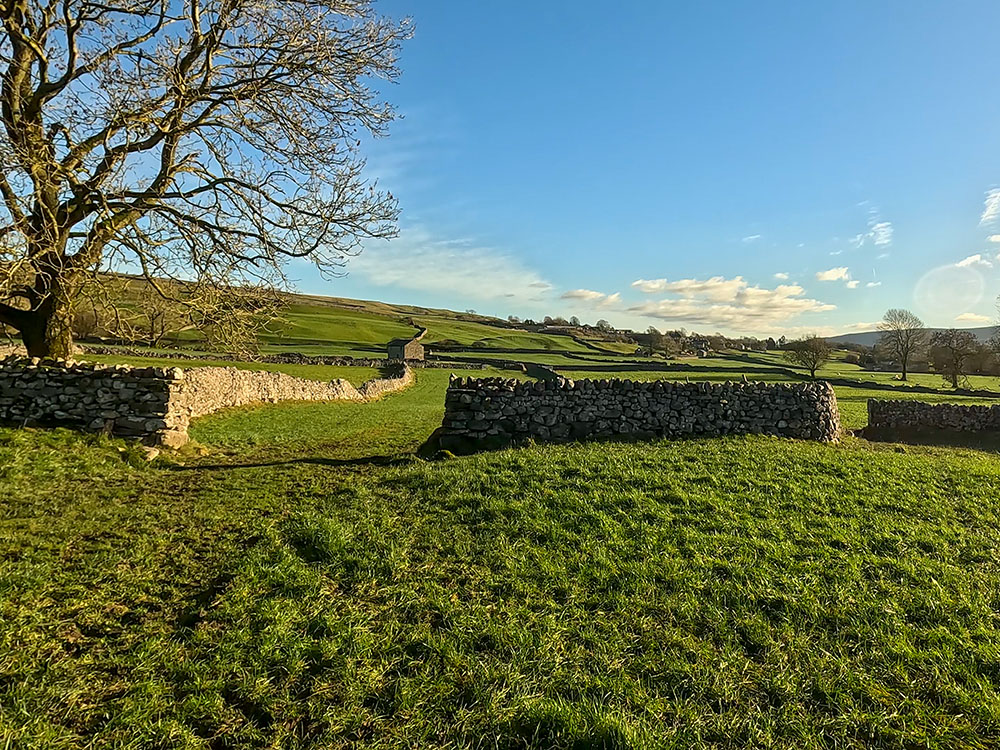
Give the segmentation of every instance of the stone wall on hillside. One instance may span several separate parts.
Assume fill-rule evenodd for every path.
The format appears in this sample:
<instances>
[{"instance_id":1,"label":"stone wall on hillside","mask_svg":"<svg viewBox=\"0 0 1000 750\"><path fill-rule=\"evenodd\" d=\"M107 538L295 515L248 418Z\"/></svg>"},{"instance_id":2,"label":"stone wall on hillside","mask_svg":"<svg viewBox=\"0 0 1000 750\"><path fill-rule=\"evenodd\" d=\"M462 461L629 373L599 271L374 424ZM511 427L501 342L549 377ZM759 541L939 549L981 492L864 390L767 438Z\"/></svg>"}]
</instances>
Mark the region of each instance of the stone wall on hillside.
<instances>
[{"instance_id":1,"label":"stone wall on hillside","mask_svg":"<svg viewBox=\"0 0 1000 750\"><path fill-rule=\"evenodd\" d=\"M184 350L155 350L136 346L81 343L78 348L83 357L89 354L163 359L168 360L186 360L248 362L275 364L298 364L332 366L383 367L390 361L384 357L361 358L352 356L316 355L308 355L293 351L260 355L255 357L242 356L226 352L214 352L210 354L195 353ZM464 362L442 358L434 362L416 361L407 363L411 367L447 369L482 369L489 365L476 362ZM17 349L11 346L6 349L0 344L0 358L9 354L25 356L23 347Z\"/></svg>"},{"instance_id":2,"label":"stone wall on hillside","mask_svg":"<svg viewBox=\"0 0 1000 750\"><path fill-rule=\"evenodd\" d=\"M947 404L930 404L914 400L868 400L868 430L943 430L967 432L992 431L1000 431L1000 406Z\"/></svg>"},{"instance_id":3,"label":"stone wall on hillside","mask_svg":"<svg viewBox=\"0 0 1000 750\"><path fill-rule=\"evenodd\" d=\"M482 442L500 444L527 439L562 440L621 437L675 437L757 433L824 441L835 441L840 435L839 413L833 388L824 382L799 384L638 382L626 380L551 380L525 383L513 380L453 378L446 395L446 412L441 430L437 433L439 446L450 450L462 449Z\"/></svg>"},{"instance_id":4,"label":"stone wall on hillside","mask_svg":"<svg viewBox=\"0 0 1000 750\"><path fill-rule=\"evenodd\" d=\"M206 367L187 370L176 368L113 366L9 358L0 362L0 422L25 426L58 425L128 437L138 437L151 444L180 445L187 441L187 429L192 418L230 407L285 401L367 401L406 387L413 381L413 372L406 365L393 368L386 377L370 381L357 388L345 380L315 381L279 373L231 368Z\"/></svg>"}]
</instances>

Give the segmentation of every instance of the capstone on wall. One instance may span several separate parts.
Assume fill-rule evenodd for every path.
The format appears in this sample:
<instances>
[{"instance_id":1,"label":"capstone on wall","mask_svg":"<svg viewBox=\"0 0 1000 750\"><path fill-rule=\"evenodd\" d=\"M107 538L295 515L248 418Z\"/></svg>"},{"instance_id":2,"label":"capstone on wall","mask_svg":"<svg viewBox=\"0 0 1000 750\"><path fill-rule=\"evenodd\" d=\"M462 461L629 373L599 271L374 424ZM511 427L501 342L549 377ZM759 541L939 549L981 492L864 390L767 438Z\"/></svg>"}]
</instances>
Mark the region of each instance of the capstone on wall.
<instances>
[{"instance_id":1,"label":"capstone on wall","mask_svg":"<svg viewBox=\"0 0 1000 750\"><path fill-rule=\"evenodd\" d=\"M0 422L22 425L59 425L123 436L143 438L146 443L174 446L185 443L191 418L231 407L283 401L366 401L409 386L414 374L407 366L398 367L386 377L370 381L357 388L342 378L326 382L293 377L286 374L233 368L208 367L191 369L97 365L93 364L8 358L0 363Z\"/></svg>"},{"instance_id":2,"label":"capstone on wall","mask_svg":"<svg viewBox=\"0 0 1000 750\"><path fill-rule=\"evenodd\" d=\"M824 382L802 384L641 382L625 380L553 380L530 382L502 379L453 378L447 390L444 423L437 434L440 447L452 450L475 446L477 442L504 443L527 439L546 440L568 440L621 437L653 437L712 436L756 433L823 441L835 441L840 435L839 413L833 388Z\"/></svg>"},{"instance_id":3,"label":"capstone on wall","mask_svg":"<svg viewBox=\"0 0 1000 750\"><path fill-rule=\"evenodd\" d=\"M913 400L868 400L868 430L943 430L971 432L1000 430L1000 406L947 404L931 404Z\"/></svg>"}]
</instances>

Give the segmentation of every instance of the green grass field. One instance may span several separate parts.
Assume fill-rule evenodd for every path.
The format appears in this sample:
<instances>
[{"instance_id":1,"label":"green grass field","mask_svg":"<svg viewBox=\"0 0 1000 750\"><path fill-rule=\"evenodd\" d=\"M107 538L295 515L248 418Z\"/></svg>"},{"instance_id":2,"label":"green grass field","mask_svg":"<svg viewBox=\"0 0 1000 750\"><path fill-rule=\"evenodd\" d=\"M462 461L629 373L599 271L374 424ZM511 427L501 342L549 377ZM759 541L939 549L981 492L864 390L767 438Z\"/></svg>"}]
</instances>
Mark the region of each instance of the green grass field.
<instances>
[{"instance_id":1,"label":"green grass field","mask_svg":"<svg viewBox=\"0 0 1000 750\"><path fill-rule=\"evenodd\" d=\"M65 430L0 430L0 748L289 748L610 748L990 748L1000 744L1000 446L981 442L977 449L870 443L850 436L831 446L764 437L536 446L429 462L412 455L440 423L449 370L419 369L414 386L371 403L287 403L224 411L193 421L191 445L147 463L137 445ZM531 356L573 377L776 381L806 377L774 354L737 354L685 362L694 369L674 372L587 370L623 362L621 356L553 349ZM866 388L867 373L835 361L820 374L858 381L836 389L845 428L864 427L869 397L992 403L988 400ZM345 378L357 384L377 375L373 368L241 364L317 379ZM92 356L95 361L202 367L213 362ZM481 322L444 321L438 335L476 337ZM343 344L365 346L388 331L375 326ZM513 377L512 371L478 370L458 374ZM870 383L892 383L892 375L878 372Z\"/></svg>"},{"instance_id":2,"label":"green grass field","mask_svg":"<svg viewBox=\"0 0 1000 750\"><path fill-rule=\"evenodd\" d=\"M649 748L672 747L990 747L1000 740L1000 478L993 455L949 449L878 447L851 438L838 447L761 438L524 448L436 463L343 461L328 455L336 441L314 450L274 442L268 455L184 454L145 465L125 443L58 431L1 430L0 479L9 492L0 512L0 734L8 747L326 748L331 747ZM376 435L368 453L386 455L396 444Z\"/></svg>"}]
</instances>

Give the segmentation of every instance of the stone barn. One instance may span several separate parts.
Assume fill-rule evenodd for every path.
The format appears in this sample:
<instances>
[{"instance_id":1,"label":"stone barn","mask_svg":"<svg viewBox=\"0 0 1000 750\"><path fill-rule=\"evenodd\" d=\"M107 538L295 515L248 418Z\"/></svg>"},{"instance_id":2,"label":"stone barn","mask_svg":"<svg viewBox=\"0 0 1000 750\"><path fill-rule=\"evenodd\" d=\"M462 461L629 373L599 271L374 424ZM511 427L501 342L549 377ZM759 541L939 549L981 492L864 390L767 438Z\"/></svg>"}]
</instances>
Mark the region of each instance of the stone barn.
<instances>
[{"instance_id":1,"label":"stone barn","mask_svg":"<svg viewBox=\"0 0 1000 750\"><path fill-rule=\"evenodd\" d=\"M424 360L424 346L416 339L394 339L388 343L387 352L388 359L399 360Z\"/></svg>"}]
</instances>

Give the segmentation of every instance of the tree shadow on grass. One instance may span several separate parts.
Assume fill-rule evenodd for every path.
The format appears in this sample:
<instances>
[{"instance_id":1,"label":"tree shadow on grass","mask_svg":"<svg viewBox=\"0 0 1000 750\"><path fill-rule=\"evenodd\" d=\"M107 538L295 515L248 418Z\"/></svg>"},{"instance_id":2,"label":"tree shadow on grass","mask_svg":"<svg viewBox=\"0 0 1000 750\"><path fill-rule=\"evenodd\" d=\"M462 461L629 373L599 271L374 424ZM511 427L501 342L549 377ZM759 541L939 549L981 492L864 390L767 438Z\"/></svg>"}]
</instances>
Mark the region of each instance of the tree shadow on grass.
<instances>
[{"instance_id":1,"label":"tree shadow on grass","mask_svg":"<svg viewBox=\"0 0 1000 750\"><path fill-rule=\"evenodd\" d=\"M412 462L413 458L412 454L386 456L370 456L340 459L320 456L305 456L281 460L222 463L203 463L199 462L180 464L169 464L166 468L172 471L184 472L189 471L216 471L242 469L267 468L298 465L313 465L331 467L347 467L376 466L385 467L408 464Z\"/></svg>"}]
</instances>

